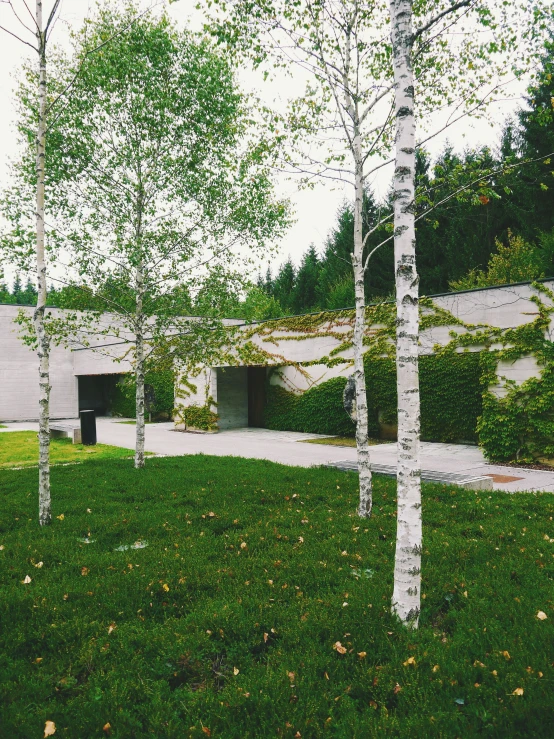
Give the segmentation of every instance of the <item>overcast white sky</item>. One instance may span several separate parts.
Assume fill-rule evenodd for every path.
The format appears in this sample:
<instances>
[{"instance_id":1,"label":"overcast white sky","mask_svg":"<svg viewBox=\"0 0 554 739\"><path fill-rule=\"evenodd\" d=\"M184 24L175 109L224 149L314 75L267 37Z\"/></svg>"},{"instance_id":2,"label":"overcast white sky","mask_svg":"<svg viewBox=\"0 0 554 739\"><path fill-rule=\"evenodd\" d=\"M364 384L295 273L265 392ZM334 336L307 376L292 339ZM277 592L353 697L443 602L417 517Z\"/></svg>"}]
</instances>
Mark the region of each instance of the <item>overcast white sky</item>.
<instances>
[{"instance_id":1,"label":"overcast white sky","mask_svg":"<svg viewBox=\"0 0 554 739\"><path fill-rule=\"evenodd\" d=\"M297 264L308 246L313 242L320 250L328 233L334 224L337 210L344 198L350 196L349 189L329 182L309 191L300 191L295 183L280 177L279 190L293 201L297 221L280 244L278 256L271 259L273 271L289 254ZM8 161L16 146L16 136L14 130L14 95L15 79L22 61L33 51L0 29L0 189L6 184L8 177ZM497 105L494 128L486 121L462 121L441 137L436 138L430 147L432 153L439 152L447 138L456 148L463 149L466 145L489 144L494 146L498 140L504 118L517 107L517 103L505 102ZM67 25L79 26L93 3L89 0L62 0L61 11L52 39L63 44L67 36ZM181 0L168 6L170 14L180 24L198 28L202 19L194 6L196 0ZM289 77L266 85L262 94L266 100L271 101L276 98L285 102L295 85ZM373 184L376 197L383 196L386 192L391 174L389 167L382 169ZM16 32L17 27L13 20L9 7L0 3L0 24ZM244 71L239 73L239 79L246 89L252 89L256 79L251 73ZM23 0L11 0L24 20L26 12ZM53 0L45 0L45 14L50 10ZM34 9L34 0L28 0L28 5ZM297 89L295 93L300 93L300 80ZM31 34L25 37L32 41Z\"/></svg>"}]
</instances>

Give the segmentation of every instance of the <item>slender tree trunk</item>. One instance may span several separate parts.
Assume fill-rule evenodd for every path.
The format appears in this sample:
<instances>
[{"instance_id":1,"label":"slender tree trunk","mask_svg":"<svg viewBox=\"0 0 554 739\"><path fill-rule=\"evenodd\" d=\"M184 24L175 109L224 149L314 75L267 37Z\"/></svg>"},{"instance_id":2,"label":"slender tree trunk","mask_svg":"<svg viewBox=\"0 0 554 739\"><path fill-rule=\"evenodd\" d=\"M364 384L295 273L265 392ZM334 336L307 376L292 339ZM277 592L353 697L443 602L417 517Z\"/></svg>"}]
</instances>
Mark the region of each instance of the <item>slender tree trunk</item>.
<instances>
[{"instance_id":1,"label":"slender tree trunk","mask_svg":"<svg viewBox=\"0 0 554 739\"><path fill-rule=\"evenodd\" d=\"M392 608L404 624L417 628L420 609L421 561L422 535L420 455L419 443L420 427L420 405L418 363L419 317L418 294L418 281L415 252L415 141L414 80L411 62L412 0L390 0L390 9L395 87L396 141L396 159L393 185L394 213L394 243L397 315L396 356L398 400L398 453L397 494L398 498L397 531Z\"/></svg>"},{"instance_id":2,"label":"slender tree trunk","mask_svg":"<svg viewBox=\"0 0 554 739\"><path fill-rule=\"evenodd\" d=\"M145 381L144 358L144 327L143 304L143 296L144 282L142 270L142 264L137 269L136 325L135 375L136 383L136 435L135 468L144 468L145 428Z\"/></svg>"},{"instance_id":3,"label":"slender tree trunk","mask_svg":"<svg viewBox=\"0 0 554 739\"><path fill-rule=\"evenodd\" d=\"M354 347L354 374L356 390L356 440L359 477L359 497L358 516L369 519L372 509L372 478L368 440L368 417L367 400L363 354L363 343L366 327L364 273L363 264L363 230L362 226L363 208L363 167L360 135L357 131L354 141L355 175L354 228L354 249L352 257L355 291L355 319L353 343Z\"/></svg>"},{"instance_id":4,"label":"slender tree trunk","mask_svg":"<svg viewBox=\"0 0 554 739\"><path fill-rule=\"evenodd\" d=\"M39 104L37 134L36 183L36 268L38 285L37 302L33 318L38 345L39 374L39 525L47 525L51 520L50 467L49 454L50 450L49 407L50 394L49 365L50 342L45 326L45 310L47 299L47 282L45 254L45 154L46 132L46 40L43 31L42 0L36 0L36 10L37 36L39 55L39 75L38 92Z\"/></svg>"}]
</instances>

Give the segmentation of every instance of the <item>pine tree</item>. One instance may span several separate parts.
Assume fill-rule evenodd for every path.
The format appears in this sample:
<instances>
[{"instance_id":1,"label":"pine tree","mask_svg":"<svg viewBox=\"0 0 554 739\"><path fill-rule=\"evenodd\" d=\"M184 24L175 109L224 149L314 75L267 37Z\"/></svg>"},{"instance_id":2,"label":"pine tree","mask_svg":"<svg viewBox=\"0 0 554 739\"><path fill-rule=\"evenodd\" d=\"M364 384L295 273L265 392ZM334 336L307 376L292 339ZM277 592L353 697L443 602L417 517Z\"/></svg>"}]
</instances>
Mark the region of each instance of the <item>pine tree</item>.
<instances>
[{"instance_id":1,"label":"pine tree","mask_svg":"<svg viewBox=\"0 0 554 739\"><path fill-rule=\"evenodd\" d=\"M296 272L290 256L281 267L273 283L273 295L279 302L286 313L292 313L292 297L296 279Z\"/></svg>"},{"instance_id":2,"label":"pine tree","mask_svg":"<svg viewBox=\"0 0 554 739\"><path fill-rule=\"evenodd\" d=\"M315 310L319 307L316 292L320 268L320 261L313 243L304 255L296 277L294 288L292 292L292 309L295 314L298 314Z\"/></svg>"}]
</instances>

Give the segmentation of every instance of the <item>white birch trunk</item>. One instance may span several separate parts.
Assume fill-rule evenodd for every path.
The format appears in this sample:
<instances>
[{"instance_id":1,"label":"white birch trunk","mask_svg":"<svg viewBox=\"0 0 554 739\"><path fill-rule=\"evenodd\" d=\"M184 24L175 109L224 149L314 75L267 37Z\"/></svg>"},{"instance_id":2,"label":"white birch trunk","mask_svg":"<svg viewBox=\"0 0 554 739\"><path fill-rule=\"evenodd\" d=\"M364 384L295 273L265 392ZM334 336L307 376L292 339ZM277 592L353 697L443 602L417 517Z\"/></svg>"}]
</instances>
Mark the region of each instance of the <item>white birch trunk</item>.
<instances>
[{"instance_id":1,"label":"white birch trunk","mask_svg":"<svg viewBox=\"0 0 554 739\"><path fill-rule=\"evenodd\" d=\"M354 238L354 249L352 257L355 291L355 320L353 340L354 358L354 374L356 390L356 440L359 477L359 497L358 516L369 519L372 509L372 478L368 440L368 419L367 398L363 357L363 342L366 326L364 272L363 263L363 231L362 227L363 207L363 171L362 148L359 132L357 132L353 144L355 163Z\"/></svg>"},{"instance_id":2,"label":"white birch trunk","mask_svg":"<svg viewBox=\"0 0 554 739\"><path fill-rule=\"evenodd\" d=\"M419 445L420 425L420 408L418 360L419 319L418 296L418 281L415 252L415 143L414 78L411 62L412 0L390 0L391 35L392 39L395 89L396 144L396 159L393 186L394 196L394 244L397 316L396 355L398 402L398 455L397 492L398 500L397 531L392 609L406 626L417 628L420 609L421 561L422 535L420 455Z\"/></svg>"},{"instance_id":3,"label":"white birch trunk","mask_svg":"<svg viewBox=\"0 0 554 739\"><path fill-rule=\"evenodd\" d=\"M37 337L39 366L39 524L45 525L51 522L50 468L49 454L50 450L49 408L50 394L49 371L49 360L50 346L49 337L45 329L45 310L47 299L47 282L45 254L45 154L46 132L46 43L43 26L42 0L36 0L36 11L37 35L39 58L38 111L36 171L36 242L37 302L33 317L34 329Z\"/></svg>"},{"instance_id":4,"label":"white birch trunk","mask_svg":"<svg viewBox=\"0 0 554 739\"><path fill-rule=\"evenodd\" d=\"M145 434L145 382L144 359L144 331L143 300L143 291L144 287L143 282L142 266L137 267L137 291L136 304L135 369L136 391L136 438L135 461L135 468L140 468L144 467Z\"/></svg>"}]
</instances>

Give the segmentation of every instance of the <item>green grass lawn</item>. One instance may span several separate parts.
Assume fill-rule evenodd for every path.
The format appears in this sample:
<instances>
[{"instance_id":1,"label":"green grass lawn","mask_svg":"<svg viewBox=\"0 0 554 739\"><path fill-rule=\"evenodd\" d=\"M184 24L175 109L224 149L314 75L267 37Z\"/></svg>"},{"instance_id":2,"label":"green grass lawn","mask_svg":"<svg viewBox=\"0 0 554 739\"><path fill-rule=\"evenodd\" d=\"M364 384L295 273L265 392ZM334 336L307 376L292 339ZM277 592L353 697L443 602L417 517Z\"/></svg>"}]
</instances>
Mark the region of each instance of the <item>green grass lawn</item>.
<instances>
[{"instance_id":1,"label":"green grass lawn","mask_svg":"<svg viewBox=\"0 0 554 739\"><path fill-rule=\"evenodd\" d=\"M37 465L38 455L38 440L36 432L27 431L0 433L0 469L15 466L30 466ZM50 451L52 464L81 461L96 458L121 458L130 456L134 453L130 450L112 446L99 444L92 446L86 446L72 443L71 438L51 439Z\"/></svg>"},{"instance_id":2,"label":"green grass lawn","mask_svg":"<svg viewBox=\"0 0 554 739\"><path fill-rule=\"evenodd\" d=\"M430 485L424 488L423 610L419 632L405 632L389 614L395 535L395 480L375 477L375 516L367 523L355 517L357 476L332 470L291 468L261 461L197 456L148 460L145 470L135 470L129 460L98 460L52 470L53 524L41 530L37 525L36 470L0 471L0 736L25 739L42 736L46 720L56 722L56 738L220 737L224 739L264 738L471 737L547 737L554 726L553 676L554 648L554 500L552 495L484 493ZM149 544L145 548L119 550L138 541ZM348 650L342 655L333 647L338 642Z\"/></svg>"}]
</instances>

